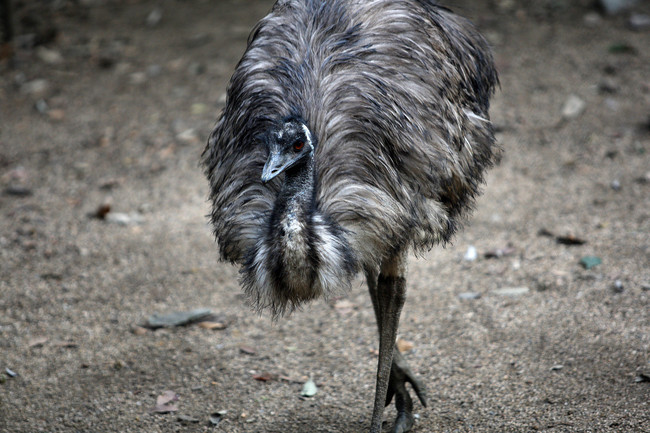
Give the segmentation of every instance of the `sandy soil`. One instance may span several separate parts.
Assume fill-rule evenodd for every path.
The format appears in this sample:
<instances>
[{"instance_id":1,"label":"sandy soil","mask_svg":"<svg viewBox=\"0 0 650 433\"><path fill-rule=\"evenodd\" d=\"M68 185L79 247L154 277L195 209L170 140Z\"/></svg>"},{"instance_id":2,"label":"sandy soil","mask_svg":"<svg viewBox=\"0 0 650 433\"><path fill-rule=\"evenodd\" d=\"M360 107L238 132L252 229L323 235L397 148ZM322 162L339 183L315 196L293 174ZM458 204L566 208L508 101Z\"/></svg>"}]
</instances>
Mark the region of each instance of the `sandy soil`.
<instances>
[{"instance_id":1,"label":"sandy soil","mask_svg":"<svg viewBox=\"0 0 650 433\"><path fill-rule=\"evenodd\" d=\"M237 269L219 262L207 221L207 185L197 164L200 152L222 104L226 84L252 25L269 9L271 1L88 0L80 2L32 2L47 13L17 6L19 43L14 69L3 59L0 71L0 432L114 431L360 432L369 425L377 350L373 312L361 279L344 299L319 302L276 323L249 310L237 284ZM417 406L417 432L650 432L650 35L650 30L633 31L627 25L629 12L612 18L596 15L589 2L546 1L522 8L517 1L463 2L453 7L474 19L493 43L502 83L491 110L506 157L492 173L471 221L451 246L412 260L400 337L414 346L405 356L429 387L430 407ZM140 328L151 314L209 307L226 329L212 330L195 325L152 331ZM167 390L178 394L177 411L166 414L152 413L157 397ZM49 27L58 29L58 37L32 49L26 33ZM301 397L302 382L312 377L319 389L312 398ZM563 106L573 94L585 105L563 117ZM603 262L588 270L579 265L584 256L598 256ZM558 235L586 241L581 246L558 243ZM107 221L93 217L102 205L110 205ZM475 262L462 259L471 244L479 253ZM211 425L210 414L221 412L219 426ZM650 14L648 2L634 11ZM504 295L498 290L514 288L518 294Z\"/></svg>"}]
</instances>

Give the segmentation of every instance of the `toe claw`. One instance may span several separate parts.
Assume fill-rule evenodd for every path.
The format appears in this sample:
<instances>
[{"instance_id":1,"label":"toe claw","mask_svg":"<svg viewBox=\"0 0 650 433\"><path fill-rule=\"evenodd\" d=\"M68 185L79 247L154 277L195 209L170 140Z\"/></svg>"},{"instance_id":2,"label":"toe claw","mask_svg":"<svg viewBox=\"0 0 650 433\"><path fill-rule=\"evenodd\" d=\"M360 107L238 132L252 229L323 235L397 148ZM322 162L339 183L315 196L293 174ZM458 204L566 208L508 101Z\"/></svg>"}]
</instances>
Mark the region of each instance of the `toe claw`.
<instances>
[{"instance_id":1,"label":"toe claw","mask_svg":"<svg viewBox=\"0 0 650 433\"><path fill-rule=\"evenodd\" d=\"M395 392L395 387L390 384L390 382L389 381L389 386L387 392L385 404L385 406L388 406L391 402L394 396Z\"/></svg>"},{"instance_id":2,"label":"toe claw","mask_svg":"<svg viewBox=\"0 0 650 433\"><path fill-rule=\"evenodd\" d=\"M413 415L407 412L400 412L397 417L395 423L394 430L393 428L393 433L404 433L410 431L414 423L414 419Z\"/></svg>"},{"instance_id":3,"label":"toe claw","mask_svg":"<svg viewBox=\"0 0 650 433\"><path fill-rule=\"evenodd\" d=\"M410 383L418 398L425 408L427 404L426 399L426 390L423 383L411 370L405 360L399 352L395 349L392 362L386 399L386 406L394 399L396 408L398 413L392 433L404 433L410 431L414 424L413 407L413 402L405 386L406 382Z\"/></svg>"},{"instance_id":4,"label":"toe claw","mask_svg":"<svg viewBox=\"0 0 650 433\"><path fill-rule=\"evenodd\" d=\"M393 364L393 369L401 381L410 383L420 401L424 407L427 407L426 388L422 382L412 371L402 356L398 352L394 355Z\"/></svg>"},{"instance_id":5,"label":"toe claw","mask_svg":"<svg viewBox=\"0 0 650 433\"><path fill-rule=\"evenodd\" d=\"M409 371L406 376L406 381L410 383L423 407L427 407L427 399L426 390L424 386L420 380L413 376L411 372Z\"/></svg>"}]
</instances>

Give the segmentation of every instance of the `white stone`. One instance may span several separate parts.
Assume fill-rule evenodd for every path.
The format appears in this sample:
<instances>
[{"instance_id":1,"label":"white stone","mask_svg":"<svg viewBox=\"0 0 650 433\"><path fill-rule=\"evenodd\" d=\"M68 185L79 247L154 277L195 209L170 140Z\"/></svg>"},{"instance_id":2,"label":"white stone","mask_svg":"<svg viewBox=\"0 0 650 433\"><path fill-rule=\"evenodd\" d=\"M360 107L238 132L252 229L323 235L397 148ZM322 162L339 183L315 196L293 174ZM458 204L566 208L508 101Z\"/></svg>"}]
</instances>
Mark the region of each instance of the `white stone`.
<instances>
[{"instance_id":1,"label":"white stone","mask_svg":"<svg viewBox=\"0 0 650 433\"><path fill-rule=\"evenodd\" d=\"M469 261L475 261L478 257L478 253L475 247L471 245L470 245L467 250L464 256L464 260Z\"/></svg>"},{"instance_id":2,"label":"white stone","mask_svg":"<svg viewBox=\"0 0 650 433\"><path fill-rule=\"evenodd\" d=\"M562 110L562 116L567 119L572 119L576 118L582 114L586 106L586 102L576 95L571 93L567 99L564 104Z\"/></svg>"}]
</instances>

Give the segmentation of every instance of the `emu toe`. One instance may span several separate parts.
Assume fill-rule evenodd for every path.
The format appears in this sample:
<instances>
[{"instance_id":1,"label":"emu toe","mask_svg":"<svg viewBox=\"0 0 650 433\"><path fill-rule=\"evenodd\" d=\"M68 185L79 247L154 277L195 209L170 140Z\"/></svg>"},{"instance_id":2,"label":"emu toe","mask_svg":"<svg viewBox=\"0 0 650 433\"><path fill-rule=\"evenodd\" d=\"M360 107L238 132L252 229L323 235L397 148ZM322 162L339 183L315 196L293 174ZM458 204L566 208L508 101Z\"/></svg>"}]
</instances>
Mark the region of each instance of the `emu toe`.
<instances>
[{"instance_id":1,"label":"emu toe","mask_svg":"<svg viewBox=\"0 0 650 433\"><path fill-rule=\"evenodd\" d=\"M413 408L413 402L405 386L407 382L410 383L418 398L424 407L427 407L426 396L426 390L421 380L417 378L397 349L394 349L393 357L386 401L387 406L395 397L395 405L398 413L392 433L402 433L410 431L414 423Z\"/></svg>"},{"instance_id":2,"label":"emu toe","mask_svg":"<svg viewBox=\"0 0 650 433\"><path fill-rule=\"evenodd\" d=\"M393 430L392 429L393 433L404 433L410 431L414 423L414 419L413 415L409 412L400 412L397 417L395 423Z\"/></svg>"}]
</instances>

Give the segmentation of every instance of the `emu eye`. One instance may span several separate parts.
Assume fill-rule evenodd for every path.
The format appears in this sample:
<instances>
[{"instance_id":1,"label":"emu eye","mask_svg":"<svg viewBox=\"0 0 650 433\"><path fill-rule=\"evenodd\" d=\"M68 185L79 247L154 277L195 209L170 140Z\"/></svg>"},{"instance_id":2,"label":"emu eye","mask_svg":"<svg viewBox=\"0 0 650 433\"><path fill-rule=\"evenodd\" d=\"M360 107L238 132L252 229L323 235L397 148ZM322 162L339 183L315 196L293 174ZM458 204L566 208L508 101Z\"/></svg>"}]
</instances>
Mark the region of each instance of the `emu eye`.
<instances>
[{"instance_id":1,"label":"emu eye","mask_svg":"<svg viewBox=\"0 0 650 433\"><path fill-rule=\"evenodd\" d=\"M293 149L296 151L300 151L304 146L304 142L302 141L296 141L293 146Z\"/></svg>"}]
</instances>

